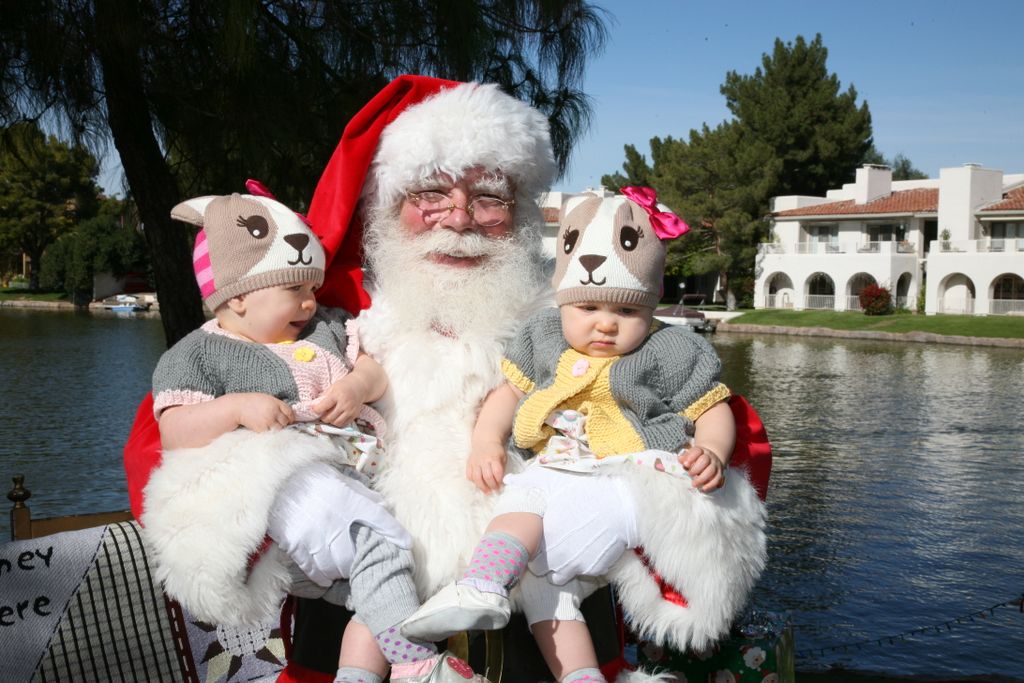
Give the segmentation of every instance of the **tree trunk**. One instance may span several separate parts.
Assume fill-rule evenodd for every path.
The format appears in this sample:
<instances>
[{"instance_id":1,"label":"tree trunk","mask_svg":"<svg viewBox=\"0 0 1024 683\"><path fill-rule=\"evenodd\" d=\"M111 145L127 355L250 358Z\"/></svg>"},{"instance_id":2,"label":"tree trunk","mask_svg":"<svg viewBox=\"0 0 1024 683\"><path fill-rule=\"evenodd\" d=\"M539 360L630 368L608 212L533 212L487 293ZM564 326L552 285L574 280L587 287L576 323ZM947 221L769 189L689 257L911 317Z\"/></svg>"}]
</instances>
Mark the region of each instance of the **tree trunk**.
<instances>
[{"instance_id":1,"label":"tree trunk","mask_svg":"<svg viewBox=\"0 0 1024 683\"><path fill-rule=\"evenodd\" d=\"M98 56L102 72L109 126L129 184L139 210L154 272L166 342L169 346L203 323L205 319L192 268L191 251L187 240L188 231L170 218L170 209L181 200L177 185L156 139L144 92L140 54L142 30L138 4L132 0L102 0L96 3L96 24L105 29L97 33Z\"/></svg>"},{"instance_id":2,"label":"tree trunk","mask_svg":"<svg viewBox=\"0 0 1024 683\"><path fill-rule=\"evenodd\" d=\"M38 291L40 287L39 278L39 264L41 260L42 251L28 250L23 250L28 257L28 266L29 270L28 277L28 286L30 291Z\"/></svg>"}]
</instances>

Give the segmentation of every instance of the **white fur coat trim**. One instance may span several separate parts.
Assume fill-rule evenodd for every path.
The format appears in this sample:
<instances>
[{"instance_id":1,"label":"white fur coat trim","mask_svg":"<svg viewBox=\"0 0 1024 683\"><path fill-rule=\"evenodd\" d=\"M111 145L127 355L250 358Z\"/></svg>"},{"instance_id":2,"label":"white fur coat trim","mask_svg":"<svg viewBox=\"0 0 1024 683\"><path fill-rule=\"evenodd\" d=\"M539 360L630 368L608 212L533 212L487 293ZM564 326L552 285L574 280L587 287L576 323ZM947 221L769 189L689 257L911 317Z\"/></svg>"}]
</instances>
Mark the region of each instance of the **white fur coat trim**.
<instances>
[{"instance_id":1,"label":"white fur coat trim","mask_svg":"<svg viewBox=\"0 0 1024 683\"><path fill-rule=\"evenodd\" d=\"M465 471L470 449L470 437L479 407L488 392L504 380L499 367L504 343L518 327L517 320L494 320L489 328L454 339L426 330L411 329L402 323L384 296L374 293L374 306L360 314L358 326L362 347L383 365L389 377L388 391L375 405L389 423L383 465L375 488L384 496L397 519L414 538L415 579L421 598L426 599L446 584L457 579L471 558L473 549L490 518L495 496L484 495L466 477ZM522 467L518 460L509 462L510 472Z\"/></svg>"},{"instance_id":2,"label":"white fur coat trim","mask_svg":"<svg viewBox=\"0 0 1024 683\"><path fill-rule=\"evenodd\" d=\"M324 440L289 429L259 434L244 429L223 435L205 447L165 451L144 492L143 531L155 565L155 574L169 596L179 601L197 618L214 624L235 625L260 623L277 613L290 585L284 552L272 543L249 571L250 558L264 543L270 509L280 487L291 474L313 462L338 460L339 450Z\"/></svg>"},{"instance_id":3,"label":"white fur coat trim","mask_svg":"<svg viewBox=\"0 0 1024 683\"><path fill-rule=\"evenodd\" d=\"M634 493L641 541L653 568L686 599L689 607L681 607L664 599L654 578L635 553L627 551L608 574L630 626L638 636L681 650L706 648L728 633L732 621L744 605L766 562L765 509L742 469L728 469L726 487L711 494L700 493L686 480L643 468L631 468L625 475Z\"/></svg>"},{"instance_id":4,"label":"white fur coat trim","mask_svg":"<svg viewBox=\"0 0 1024 683\"><path fill-rule=\"evenodd\" d=\"M616 677L615 683L678 683L678 678L672 674L666 673L651 673L641 670L635 671L624 671Z\"/></svg>"}]
</instances>

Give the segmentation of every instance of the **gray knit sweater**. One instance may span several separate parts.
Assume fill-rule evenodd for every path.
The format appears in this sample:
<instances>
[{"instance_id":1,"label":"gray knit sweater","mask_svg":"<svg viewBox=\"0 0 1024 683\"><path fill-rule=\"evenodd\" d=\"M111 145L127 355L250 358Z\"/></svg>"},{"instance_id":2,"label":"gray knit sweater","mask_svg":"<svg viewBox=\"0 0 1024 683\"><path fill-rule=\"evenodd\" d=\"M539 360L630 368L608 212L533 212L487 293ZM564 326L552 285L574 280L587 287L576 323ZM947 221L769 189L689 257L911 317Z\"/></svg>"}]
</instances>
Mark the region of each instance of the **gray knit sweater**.
<instances>
[{"instance_id":1,"label":"gray knit sweater","mask_svg":"<svg viewBox=\"0 0 1024 683\"><path fill-rule=\"evenodd\" d=\"M314 358L307 362L289 362L286 353L275 352L274 345L266 345L244 340L225 332L212 320L179 341L161 357L153 376L154 411L158 417L161 411L168 407L210 400L229 393L254 392L270 394L290 404L313 399L349 371L345 361L349 343L345 323L351 317L343 309L319 309L293 345L296 349L304 347L312 349Z\"/></svg>"},{"instance_id":2,"label":"gray knit sweater","mask_svg":"<svg viewBox=\"0 0 1024 683\"><path fill-rule=\"evenodd\" d=\"M563 335L558 309L547 309L533 315L507 349L503 369L509 381L528 394L517 408L514 438L519 448L534 448L542 446L528 436L543 436L539 423L555 408L578 408L581 401L590 403L590 414L587 425L591 448L601 455L601 435L591 430L604 431L605 453L649 449L678 451L693 432L693 422L708 408L729 396L729 391L719 380L721 365L716 353L707 341L686 327L666 325L657 320L641 346L629 353L611 360L589 358L570 348ZM581 362L590 369L579 374Z\"/></svg>"}]
</instances>

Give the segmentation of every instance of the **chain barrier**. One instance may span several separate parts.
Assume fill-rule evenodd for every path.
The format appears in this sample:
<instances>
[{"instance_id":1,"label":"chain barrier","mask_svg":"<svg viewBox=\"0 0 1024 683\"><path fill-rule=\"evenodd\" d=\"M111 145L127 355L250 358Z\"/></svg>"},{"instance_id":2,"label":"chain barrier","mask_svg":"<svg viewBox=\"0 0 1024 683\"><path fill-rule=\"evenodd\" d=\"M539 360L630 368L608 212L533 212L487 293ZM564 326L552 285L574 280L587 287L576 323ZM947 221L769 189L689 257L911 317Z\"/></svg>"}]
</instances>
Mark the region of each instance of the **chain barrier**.
<instances>
[{"instance_id":1,"label":"chain barrier","mask_svg":"<svg viewBox=\"0 0 1024 683\"><path fill-rule=\"evenodd\" d=\"M795 651L795 657L804 658L839 651L846 652L853 648L859 650L865 647L880 646L887 644L892 645L909 637L917 635L934 634L940 634L951 631L954 627L973 622L977 619L986 619L994 614L996 610L1008 607L1015 607L1024 614L1024 593L1020 597L993 605L987 608L930 625L909 630L897 634L839 644L818 648Z\"/></svg>"}]
</instances>

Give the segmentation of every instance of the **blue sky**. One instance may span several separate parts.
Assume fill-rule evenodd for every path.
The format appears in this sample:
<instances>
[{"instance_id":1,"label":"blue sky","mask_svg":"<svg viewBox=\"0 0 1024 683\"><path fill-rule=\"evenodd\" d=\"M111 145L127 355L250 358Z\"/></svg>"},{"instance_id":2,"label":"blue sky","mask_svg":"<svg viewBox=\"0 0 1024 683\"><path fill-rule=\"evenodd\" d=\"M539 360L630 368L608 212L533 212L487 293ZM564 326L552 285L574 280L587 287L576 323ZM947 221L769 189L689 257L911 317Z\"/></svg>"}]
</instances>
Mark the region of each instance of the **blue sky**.
<instances>
[{"instance_id":1,"label":"blue sky","mask_svg":"<svg viewBox=\"0 0 1024 683\"><path fill-rule=\"evenodd\" d=\"M713 127L730 116L719 88L729 70L750 75L760 64L763 53L771 52L776 37L790 43L799 34L810 40L818 32L829 51L827 67L840 78L842 90L853 84L861 101L867 101L872 114L875 145L889 159L902 152L918 168L935 178L940 168L972 162L1009 172L1024 172L1024 52L1021 28L1024 24L1024 0L862 0L853 3L830 0L740 2L736 0L695 1L597 0L608 12L610 31L605 51L590 61L583 89L592 97L593 115L590 128L578 143L565 176L553 188L572 192L599 185L601 176L621 169L624 144L632 144L649 158L649 140L655 136L683 137L706 122ZM100 184L115 192L120 171L107 162Z\"/></svg>"},{"instance_id":2,"label":"blue sky","mask_svg":"<svg viewBox=\"0 0 1024 683\"><path fill-rule=\"evenodd\" d=\"M604 53L590 62L584 88L592 98L593 116L590 129L578 143L566 175L554 188L574 192L599 184L602 175L621 169L624 144L632 144L648 158L651 137L683 137L706 122L713 127L730 116L719 89L729 70L751 75L778 38L791 43L799 34L810 40L819 32L829 52L827 66L840 80L842 90L854 84L860 101L867 101L872 115L875 145L889 159L902 152L916 167L935 178L940 168L975 162L1007 172L1024 172L1024 2L1017 0L899 0L744 2L721 0L713 2L597 1L610 12L610 36Z\"/></svg>"}]
</instances>

